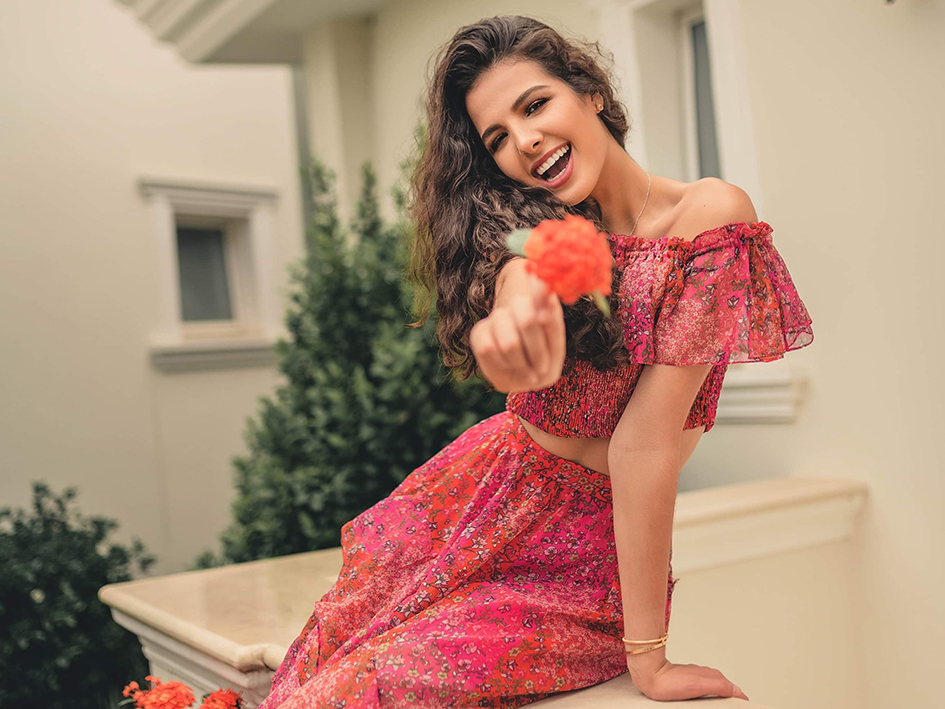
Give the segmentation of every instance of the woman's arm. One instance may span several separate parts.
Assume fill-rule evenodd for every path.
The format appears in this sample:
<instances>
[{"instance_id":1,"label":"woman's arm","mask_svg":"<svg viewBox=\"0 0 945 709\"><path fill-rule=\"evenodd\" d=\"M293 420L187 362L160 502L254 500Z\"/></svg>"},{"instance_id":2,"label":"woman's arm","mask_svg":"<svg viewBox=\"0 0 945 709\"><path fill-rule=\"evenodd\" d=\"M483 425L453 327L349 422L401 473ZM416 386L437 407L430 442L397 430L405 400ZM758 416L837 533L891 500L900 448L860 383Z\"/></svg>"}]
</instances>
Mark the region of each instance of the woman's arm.
<instances>
[{"instance_id":1,"label":"woman's arm","mask_svg":"<svg viewBox=\"0 0 945 709\"><path fill-rule=\"evenodd\" d=\"M680 462L680 447L683 428L694 400L711 368L709 364L684 367L654 364L645 366L627 406L609 442L608 462L613 494L614 524L626 638L631 640L660 638L665 632L665 614L671 541ZM641 691L648 677L666 662L665 646L652 651L626 656L633 680Z\"/></svg>"}]
</instances>

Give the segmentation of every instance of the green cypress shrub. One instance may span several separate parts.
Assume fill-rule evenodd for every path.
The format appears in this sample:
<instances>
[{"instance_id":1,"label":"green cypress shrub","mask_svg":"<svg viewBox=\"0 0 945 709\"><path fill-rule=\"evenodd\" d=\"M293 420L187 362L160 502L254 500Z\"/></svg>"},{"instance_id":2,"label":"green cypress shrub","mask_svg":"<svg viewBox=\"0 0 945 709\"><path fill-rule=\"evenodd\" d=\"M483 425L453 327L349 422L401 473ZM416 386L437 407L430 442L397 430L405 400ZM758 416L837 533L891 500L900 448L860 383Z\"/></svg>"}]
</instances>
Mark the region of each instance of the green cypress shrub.
<instances>
[{"instance_id":1,"label":"green cypress shrub","mask_svg":"<svg viewBox=\"0 0 945 709\"><path fill-rule=\"evenodd\" d=\"M348 241L337 216L332 172L316 159L304 175L310 193L307 256L292 268L291 302L285 320L291 339L278 342L279 365L288 382L272 395L260 398L257 417L249 419L245 436L249 454L234 457L236 494L232 504L233 522L222 535L223 559L206 552L196 561L197 568L339 546L341 526L389 494L411 472L473 424L504 409L505 395L491 390L480 377L459 381L444 368L434 334L435 314L421 327L409 327L413 297L412 283L405 277L409 226L404 214L404 193L397 186L392 193L399 212L396 224L386 226L379 217L373 168L365 162L357 215L349 227L357 239Z\"/></svg>"},{"instance_id":2,"label":"green cypress shrub","mask_svg":"<svg viewBox=\"0 0 945 709\"><path fill-rule=\"evenodd\" d=\"M0 695L0 707L59 709L94 709L117 706L123 687L133 679L142 679L149 671L137 637L114 622L109 609L97 599L98 591L103 585L131 580L134 567L143 574L155 561L136 538L130 548L108 542L107 537L118 525L116 521L101 517L85 518L69 507L77 492L73 486L57 497L44 482L33 482L32 514L24 510L0 509Z\"/></svg>"}]
</instances>

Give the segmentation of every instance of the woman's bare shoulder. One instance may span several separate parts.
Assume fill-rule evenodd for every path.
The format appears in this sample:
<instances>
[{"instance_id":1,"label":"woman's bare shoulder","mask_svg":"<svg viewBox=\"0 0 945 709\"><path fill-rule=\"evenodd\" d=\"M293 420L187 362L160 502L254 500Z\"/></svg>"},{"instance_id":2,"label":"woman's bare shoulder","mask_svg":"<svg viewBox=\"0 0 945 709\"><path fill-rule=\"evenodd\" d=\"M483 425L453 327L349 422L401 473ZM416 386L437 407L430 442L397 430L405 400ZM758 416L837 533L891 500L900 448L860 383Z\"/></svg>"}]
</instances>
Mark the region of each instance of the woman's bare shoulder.
<instances>
[{"instance_id":1,"label":"woman's bare shoulder","mask_svg":"<svg viewBox=\"0 0 945 709\"><path fill-rule=\"evenodd\" d=\"M690 240L702 232L727 224L738 222L755 222L758 218L755 209L748 194L738 186L714 177L705 177L688 185L683 197L678 206L678 215L674 221L673 230L674 235Z\"/></svg>"}]
</instances>

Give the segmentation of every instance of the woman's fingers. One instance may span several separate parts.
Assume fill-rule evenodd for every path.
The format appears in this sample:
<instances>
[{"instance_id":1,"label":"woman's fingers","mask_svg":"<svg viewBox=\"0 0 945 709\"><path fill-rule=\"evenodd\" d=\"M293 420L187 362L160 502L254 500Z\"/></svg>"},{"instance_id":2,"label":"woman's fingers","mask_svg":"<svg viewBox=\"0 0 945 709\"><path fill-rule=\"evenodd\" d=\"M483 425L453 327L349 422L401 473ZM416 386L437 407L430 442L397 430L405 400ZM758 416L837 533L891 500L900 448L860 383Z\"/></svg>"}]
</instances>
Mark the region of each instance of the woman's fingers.
<instances>
[{"instance_id":1,"label":"woman's fingers","mask_svg":"<svg viewBox=\"0 0 945 709\"><path fill-rule=\"evenodd\" d=\"M565 357L566 339L566 332L564 324L563 307L559 298L548 286L543 280L529 273L530 282L535 305L538 323L544 331L549 354L550 364L555 368L560 367Z\"/></svg>"},{"instance_id":2,"label":"woman's fingers","mask_svg":"<svg viewBox=\"0 0 945 709\"><path fill-rule=\"evenodd\" d=\"M630 666L631 676L635 685L649 698L660 701L673 701L715 696L725 698L730 697L748 700L748 696L718 670L709 667L693 664L679 664L668 663L652 674L634 677L634 669Z\"/></svg>"},{"instance_id":3,"label":"woman's fingers","mask_svg":"<svg viewBox=\"0 0 945 709\"><path fill-rule=\"evenodd\" d=\"M500 308L491 313L492 327L490 331L492 336L497 357L507 369L517 372L521 372L529 368L529 363L522 348L518 325L508 308Z\"/></svg>"},{"instance_id":4,"label":"woman's fingers","mask_svg":"<svg viewBox=\"0 0 945 709\"><path fill-rule=\"evenodd\" d=\"M712 668L700 666L696 666L703 678L702 696L709 694L713 694L722 697L733 697L747 700L748 698L741 689L723 675L721 671Z\"/></svg>"},{"instance_id":5,"label":"woman's fingers","mask_svg":"<svg viewBox=\"0 0 945 709\"><path fill-rule=\"evenodd\" d=\"M475 354L476 359L485 377L500 391L509 391L511 368L497 344L494 330L495 320L492 315L477 322L473 327L470 334L470 344Z\"/></svg>"},{"instance_id":6,"label":"woman's fingers","mask_svg":"<svg viewBox=\"0 0 945 709\"><path fill-rule=\"evenodd\" d=\"M563 364L566 354L566 330L562 303L556 294L551 294L550 307L545 311L546 315L551 314L543 324L551 353L556 365L559 369Z\"/></svg>"},{"instance_id":7,"label":"woman's fingers","mask_svg":"<svg viewBox=\"0 0 945 709\"><path fill-rule=\"evenodd\" d=\"M530 293L513 298L506 307L497 308L487 317L475 324L470 336L470 344L483 374L499 389L505 391L525 391L547 386L560 374L565 356L566 341L562 306L556 294L540 279L529 273Z\"/></svg>"},{"instance_id":8,"label":"woman's fingers","mask_svg":"<svg viewBox=\"0 0 945 709\"><path fill-rule=\"evenodd\" d=\"M539 315L533 302L527 298L515 299L511 304L510 310L518 330L525 353L525 357L536 379L544 377L549 370L550 358L547 338L544 329L538 319Z\"/></svg>"}]
</instances>

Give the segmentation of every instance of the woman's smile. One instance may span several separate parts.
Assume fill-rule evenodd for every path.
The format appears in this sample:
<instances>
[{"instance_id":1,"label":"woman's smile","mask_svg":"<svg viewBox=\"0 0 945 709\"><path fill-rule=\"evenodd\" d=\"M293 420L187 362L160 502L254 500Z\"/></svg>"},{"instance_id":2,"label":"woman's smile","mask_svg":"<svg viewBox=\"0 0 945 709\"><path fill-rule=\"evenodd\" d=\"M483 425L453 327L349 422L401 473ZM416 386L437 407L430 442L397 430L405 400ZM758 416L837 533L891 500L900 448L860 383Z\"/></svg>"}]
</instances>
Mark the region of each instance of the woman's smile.
<instances>
[{"instance_id":1,"label":"woman's smile","mask_svg":"<svg viewBox=\"0 0 945 709\"><path fill-rule=\"evenodd\" d=\"M549 186L553 188L561 187L570 177L573 171L573 150L570 143L568 143L564 153L558 154L558 156L549 166L547 161L535 171L539 178Z\"/></svg>"}]
</instances>

